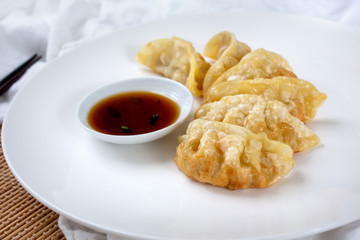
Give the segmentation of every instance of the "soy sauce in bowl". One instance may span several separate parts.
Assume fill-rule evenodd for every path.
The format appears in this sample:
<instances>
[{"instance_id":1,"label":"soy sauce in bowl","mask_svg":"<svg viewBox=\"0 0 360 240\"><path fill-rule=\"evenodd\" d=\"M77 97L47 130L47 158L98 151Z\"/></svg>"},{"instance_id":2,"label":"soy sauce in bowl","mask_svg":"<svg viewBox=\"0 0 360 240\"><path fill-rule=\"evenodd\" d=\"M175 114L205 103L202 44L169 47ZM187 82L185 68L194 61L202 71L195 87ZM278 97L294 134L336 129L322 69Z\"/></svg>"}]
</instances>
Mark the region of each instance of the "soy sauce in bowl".
<instances>
[{"instance_id":1,"label":"soy sauce in bowl","mask_svg":"<svg viewBox=\"0 0 360 240\"><path fill-rule=\"evenodd\" d=\"M104 85L87 94L79 103L77 110L77 118L81 126L89 133L100 140L117 144L137 144L150 142L166 136L184 122L191 113L194 99L190 91L182 84L176 81L170 79L158 77L139 77L135 78L124 79Z\"/></svg>"},{"instance_id":2,"label":"soy sauce in bowl","mask_svg":"<svg viewBox=\"0 0 360 240\"><path fill-rule=\"evenodd\" d=\"M142 91L131 91L110 96L100 101L92 107L88 115L88 123L93 129L104 134L119 135L134 135L152 132L166 127L174 123L179 116L180 109L177 103L164 96L150 92Z\"/></svg>"}]
</instances>

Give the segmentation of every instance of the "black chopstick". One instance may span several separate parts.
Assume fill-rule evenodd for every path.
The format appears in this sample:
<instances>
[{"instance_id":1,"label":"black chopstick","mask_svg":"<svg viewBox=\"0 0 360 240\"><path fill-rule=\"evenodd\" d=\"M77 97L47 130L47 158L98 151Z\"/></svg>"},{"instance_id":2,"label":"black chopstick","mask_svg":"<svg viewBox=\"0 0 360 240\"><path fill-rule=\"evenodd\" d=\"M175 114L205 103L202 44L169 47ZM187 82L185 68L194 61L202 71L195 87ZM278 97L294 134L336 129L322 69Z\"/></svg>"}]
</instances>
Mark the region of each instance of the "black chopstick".
<instances>
[{"instance_id":1,"label":"black chopstick","mask_svg":"<svg viewBox=\"0 0 360 240\"><path fill-rule=\"evenodd\" d=\"M42 57L36 54L32 56L32 57L22 64L8 75L3 79L0 82L0 95L1 95L7 91L16 81L20 79L23 74L36 62Z\"/></svg>"}]
</instances>

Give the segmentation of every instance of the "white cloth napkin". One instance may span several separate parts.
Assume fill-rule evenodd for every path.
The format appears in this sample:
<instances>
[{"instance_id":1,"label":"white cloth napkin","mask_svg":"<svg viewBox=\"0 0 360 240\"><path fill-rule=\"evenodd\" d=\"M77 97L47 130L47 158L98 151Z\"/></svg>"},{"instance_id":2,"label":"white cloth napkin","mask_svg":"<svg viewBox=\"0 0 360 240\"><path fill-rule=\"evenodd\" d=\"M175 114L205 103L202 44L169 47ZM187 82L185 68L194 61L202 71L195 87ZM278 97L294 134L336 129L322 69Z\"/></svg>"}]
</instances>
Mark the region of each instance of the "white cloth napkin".
<instances>
[{"instance_id":1,"label":"white cloth napkin","mask_svg":"<svg viewBox=\"0 0 360 240\"><path fill-rule=\"evenodd\" d=\"M319 0L315 1L311 0L199 0L195 1L175 0L171 1L163 0L148 1L144 0L58 0L1 0L0 5L0 80L33 54L37 53L43 55L43 60L34 65L7 93L0 97L0 123L1 123L11 101L22 85L49 62L66 52L80 45L89 40L116 30L155 20L176 16L189 14L211 12L223 10L238 11L236 10L268 11L317 17L335 21L360 28L360 0ZM71 221L60 215L59 225L68 240L97 239L104 239L114 240L122 238L96 232ZM304 238L301 240L331 240L340 239L351 240L360 239L360 221L334 230Z\"/></svg>"}]
</instances>

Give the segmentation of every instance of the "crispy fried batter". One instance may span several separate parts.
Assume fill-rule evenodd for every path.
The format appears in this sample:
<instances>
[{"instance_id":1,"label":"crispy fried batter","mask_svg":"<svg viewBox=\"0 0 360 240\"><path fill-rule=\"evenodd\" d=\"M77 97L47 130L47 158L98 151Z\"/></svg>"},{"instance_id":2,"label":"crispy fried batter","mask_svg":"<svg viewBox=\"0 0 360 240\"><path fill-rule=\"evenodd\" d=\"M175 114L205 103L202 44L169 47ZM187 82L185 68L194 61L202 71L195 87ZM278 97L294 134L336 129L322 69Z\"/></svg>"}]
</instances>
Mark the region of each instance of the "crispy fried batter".
<instances>
[{"instance_id":1,"label":"crispy fried batter","mask_svg":"<svg viewBox=\"0 0 360 240\"><path fill-rule=\"evenodd\" d=\"M180 143L177 149L175 160L178 167L190 178L204 183L208 183L216 186L228 188L232 190L246 188L260 188L269 187L283 177L287 175L295 163L292 157L293 151L288 145L275 141L269 140L265 134L255 134L245 128L236 125L213 121L198 119L190 123L185 136L180 137Z\"/></svg>"},{"instance_id":2,"label":"crispy fried batter","mask_svg":"<svg viewBox=\"0 0 360 240\"><path fill-rule=\"evenodd\" d=\"M261 48L253 51L244 56L239 63L234 66L225 72L220 76L213 82L213 86L219 83L227 81L240 80L246 80L260 78L266 78L268 79L279 76L287 76L296 78L297 77L292 71L292 69L288 63L288 61L280 55L276 53Z\"/></svg>"},{"instance_id":3,"label":"crispy fried batter","mask_svg":"<svg viewBox=\"0 0 360 240\"><path fill-rule=\"evenodd\" d=\"M183 84L191 91L193 95L198 96L202 95L203 83L205 75L210 66L199 53L196 52L191 43L182 39L177 37L174 37L170 39L160 39L150 42L139 50L136 56L136 61L150 68L166 77L173 79Z\"/></svg>"},{"instance_id":4,"label":"crispy fried batter","mask_svg":"<svg viewBox=\"0 0 360 240\"><path fill-rule=\"evenodd\" d=\"M227 96L218 101L202 105L195 113L195 118L199 118L207 120L218 121L229 123L245 127L255 133L265 132L269 138L289 145L293 150L295 152L303 151L312 147L318 144L320 140L304 123L297 118L291 115L284 104L278 101L265 99L262 96L250 94L240 94L242 95Z\"/></svg>"},{"instance_id":5,"label":"crispy fried batter","mask_svg":"<svg viewBox=\"0 0 360 240\"><path fill-rule=\"evenodd\" d=\"M291 114L306 123L311 121L315 117L317 110L327 98L326 94L320 92L310 83L304 80L283 76L270 79L256 79L243 81L241 80L229 81L218 84L210 88L204 102L211 102L219 100L224 96L228 96L242 94L254 94L262 96L267 99L280 101L285 104L290 113Z\"/></svg>"},{"instance_id":6,"label":"crispy fried batter","mask_svg":"<svg viewBox=\"0 0 360 240\"><path fill-rule=\"evenodd\" d=\"M251 51L250 47L244 43L241 42L236 39L235 35L227 31L224 31L217 34L210 39L206 45L204 49L204 56L214 59L216 59L215 63L211 66L205 76L203 89L204 93L208 90L208 88L212 85L214 81L226 71L238 63L245 55Z\"/></svg>"}]
</instances>

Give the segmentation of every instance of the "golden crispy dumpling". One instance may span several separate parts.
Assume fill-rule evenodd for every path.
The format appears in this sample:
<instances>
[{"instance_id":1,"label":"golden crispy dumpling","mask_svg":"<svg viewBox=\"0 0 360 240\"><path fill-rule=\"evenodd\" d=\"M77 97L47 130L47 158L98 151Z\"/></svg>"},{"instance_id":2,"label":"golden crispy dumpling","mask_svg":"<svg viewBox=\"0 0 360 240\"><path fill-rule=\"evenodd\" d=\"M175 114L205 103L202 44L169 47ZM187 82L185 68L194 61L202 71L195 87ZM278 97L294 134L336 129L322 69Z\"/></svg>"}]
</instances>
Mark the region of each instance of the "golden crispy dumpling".
<instances>
[{"instance_id":1,"label":"golden crispy dumpling","mask_svg":"<svg viewBox=\"0 0 360 240\"><path fill-rule=\"evenodd\" d=\"M226 71L238 63L245 55L251 51L250 47L244 43L241 42L236 39L235 35L227 31L224 31L219 33L212 37L206 45L204 49L204 55L210 58L217 60L210 68L205 76L204 83L203 91L206 92L207 90L218 77Z\"/></svg>"},{"instance_id":2,"label":"golden crispy dumpling","mask_svg":"<svg viewBox=\"0 0 360 240\"><path fill-rule=\"evenodd\" d=\"M275 141L269 140L265 134L254 134L250 130L236 125L213 121L198 119L189 124L186 134L179 138L180 142L176 153L175 160L178 167L190 178L204 183L208 183L216 186L228 188L232 190L246 188L262 188L270 186L289 173L295 163L292 157L293 151L288 145Z\"/></svg>"},{"instance_id":3,"label":"golden crispy dumpling","mask_svg":"<svg viewBox=\"0 0 360 240\"><path fill-rule=\"evenodd\" d=\"M214 85L222 82L234 80L246 80L260 78L271 78L281 76L297 77L292 71L292 69L288 63L288 61L280 55L270 51L261 48L251 52L241 59L239 63L227 71L218 78L214 83Z\"/></svg>"},{"instance_id":4,"label":"golden crispy dumpling","mask_svg":"<svg viewBox=\"0 0 360 240\"><path fill-rule=\"evenodd\" d=\"M256 79L243 81L241 80L229 81L218 84L210 88L207 95L206 94L205 102L211 102L219 100L224 96L228 96L242 94L254 94L262 96L267 99L280 101L285 104L290 113L291 114L306 123L311 121L315 117L317 110L327 98L326 94L320 92L310 83L304 80L282 76L269 79Z\"/></svg>"},{"instance_id":5,"label":"golden crispy dumpling","mask_svg":"<svg viewBox=\"0 0 360 240\"><path fill-rule=\"evenodd\" d=\"M195 118L199 118L207 120L217 121L239 125L248 129L255 133L265 132L269 138L289 145L293 150L295 152L303 151L318 144L320 140L304 123L297 118L291 115L283 103L275 100L268 100L258 95L248 94L243 94L239 95L229 96L224 97L219 101L205 104L200 107L195 114Z\"/></svg>"},{"instance_id":6,"label":"golden crispy dumpling","mask_svg":"<svg viewBox=\"0 0 360 240\"><path fill-rule=\"evenodd\" d=\"M198 96L202 95L203 81L206 73L210 66L203 58L200 54L196 52L191 43L177 37L174 37L170 39L160 39L150 42L139 50L136 56L136 61L147 66L157 72L167 77L175 80L183 84L191 91L193 95Z\"/></svg>"}]
</instances>

